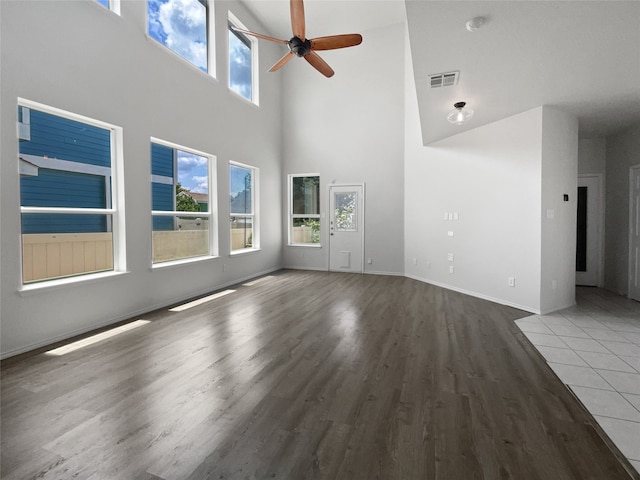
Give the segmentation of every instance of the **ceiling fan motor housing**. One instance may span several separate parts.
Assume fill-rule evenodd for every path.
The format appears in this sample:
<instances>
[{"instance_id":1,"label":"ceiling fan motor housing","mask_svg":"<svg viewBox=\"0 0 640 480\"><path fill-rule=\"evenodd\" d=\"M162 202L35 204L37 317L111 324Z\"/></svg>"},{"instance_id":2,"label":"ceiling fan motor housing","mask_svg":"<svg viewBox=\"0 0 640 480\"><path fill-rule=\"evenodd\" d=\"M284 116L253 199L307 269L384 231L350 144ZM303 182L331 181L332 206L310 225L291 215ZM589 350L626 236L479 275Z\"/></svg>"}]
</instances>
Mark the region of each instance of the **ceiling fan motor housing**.
<instances>
[{"instance_id":1,"label":"ceiling fan motor housing","mask_svg":"<svg viewBox=\"0 0 640 480\"><path fill-rule=\"evenodd\" d=\"M289 47L291 51L299 57L302 57L311 51L311 42L307 39L303 41L297 37L292 37L289 42Z\"/></svg>"}]
</instances>

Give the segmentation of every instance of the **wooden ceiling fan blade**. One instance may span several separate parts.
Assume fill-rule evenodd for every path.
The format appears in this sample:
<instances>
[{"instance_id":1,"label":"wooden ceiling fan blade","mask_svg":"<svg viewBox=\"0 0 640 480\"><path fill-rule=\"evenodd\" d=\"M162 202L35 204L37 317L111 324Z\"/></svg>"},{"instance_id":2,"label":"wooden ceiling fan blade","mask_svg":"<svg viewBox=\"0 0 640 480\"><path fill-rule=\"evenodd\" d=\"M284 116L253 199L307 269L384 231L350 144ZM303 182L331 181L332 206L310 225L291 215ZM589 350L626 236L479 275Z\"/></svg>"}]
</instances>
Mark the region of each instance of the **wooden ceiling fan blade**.
<instances>
[{"instance_id":1,"label":"wooden ceiling fan blade","mask_svg":"<svg viewBox=\"0 0 640 480\"><path fill-rule=\"evenodd\" d=\"M359 45L362 41L362 36L359 34L344 34L342 35L337 35L314 38L310 40L312 50L329 50L349 47Z\"/></svg>"},{"instance_id":2,"label":"wooden ceiling fan blade","mask_svg":"<svg viewBox=\"0 0 640 480\"><path fill-rule=\"evenodd\" d=\"M311 65L321 73L327 77L332 77L335 73L331 67L317 54L313 50L303 56Z\"/></svg>"},{"instance_id":3,"label":"wooden ceiling fan blade","mask_svg":"<svg viewBox=\"0 0 640 480\"><path fill-rule=\"evenodd\" d=\"M305 40L305 20L304 7L303 0L290 0L290 10L292 27L293 35L303 41Z\"/></svg>"},{"instance_id":4,"label":"wooden ceiling fan blade","mask_svg":"<svg viewBox=\"0 0 640 480\"><path fill-rule=\"evenodd\" d=\"M262 34L257 33L246 30L240 29L234 26L229 27L234 31L259 38L277 43L285 44L289 44L289 40L285 40L279 39Z\"/></svg>"},{"instance_id":5,"label":"wooden ceiling fan blade","mask_svg":"<svg viewBox=\"0 0 640 480\"><path fill-rule=\"evenodd\" d=\"M293 52L289 52L283 56L279 61L270 68L269 72L274 72L278 70L292 59L295 55Z\"/></svg>"}]
</instances>

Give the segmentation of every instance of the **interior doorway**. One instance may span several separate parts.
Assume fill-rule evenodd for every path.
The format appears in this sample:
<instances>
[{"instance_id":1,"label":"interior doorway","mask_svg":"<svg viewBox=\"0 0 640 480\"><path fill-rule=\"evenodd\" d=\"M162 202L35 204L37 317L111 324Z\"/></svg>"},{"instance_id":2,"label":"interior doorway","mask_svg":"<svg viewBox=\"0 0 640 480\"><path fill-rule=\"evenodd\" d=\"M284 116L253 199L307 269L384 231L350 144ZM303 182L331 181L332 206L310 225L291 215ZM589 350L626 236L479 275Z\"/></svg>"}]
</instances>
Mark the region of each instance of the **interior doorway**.
<instances>
[{"instance_id":1,"label":"interior doorway","mask_svg":"<svg viewBox=\"0 0 640 480\"><path fill-rule=\"evenodd\" d=\"M602 242L602 175L598 174L578 176L577 204L576 265L576 285L587 286L602 286L601 276L602 270L602 254L601 250Z\"/></svg>"},{"instance_id":2,"label":"interior doorway","mask_svg":"<svg viewBox=\"0 0 640 480\"><path fill-rule=\"evenodd\" d=\"M329 192L329 271L335 271L363 273L364 264L364 184L350 184L348 185L329 185Z\"/></svg>"},{"instance_id":3,"label":"interior doorway","mask_svg":"<svg viewBox=\"0 0 640 480\"><path fill-rule=\"evenodd\" d=\"M629 298L640 301L640 164L630 168L630 202L629 255Z\"/></svg>"}]
</instances>

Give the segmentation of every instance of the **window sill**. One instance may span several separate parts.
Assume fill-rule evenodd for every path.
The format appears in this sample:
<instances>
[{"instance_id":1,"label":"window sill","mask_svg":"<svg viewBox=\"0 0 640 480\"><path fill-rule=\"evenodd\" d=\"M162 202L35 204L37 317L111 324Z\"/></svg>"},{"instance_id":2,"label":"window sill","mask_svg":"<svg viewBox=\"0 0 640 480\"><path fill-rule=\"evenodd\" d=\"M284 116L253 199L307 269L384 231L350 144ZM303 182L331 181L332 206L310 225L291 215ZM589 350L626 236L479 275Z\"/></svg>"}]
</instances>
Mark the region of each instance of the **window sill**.
<instances>
[{"instance_id":1,"label":"window sill","mask_svg":"<svg viewBox=\"0 0 640 480\"><path fill-rule=\"evenodd\" d=\"M197 256L199 257L194 257L176 260L157 263L152 264L152 270L160 269L185 265L201 262L218 258L220 258L216 256Z\"/></svg>"},{"instance_id":2,"label":"window sill","mask_svg":"<svg viewBox=\"0 0 640 480\"><path fill-rule=\"evenodd\" d=\"M81 284L87 284L105 280L127 274L127 271L111 271L99 273L73 276L59 279L49 280L23 285L18 290L19 295L24 296L38 293L39 292L48 292L53 290L65 288L69 286L77 286Z\"/></svg>"},{"instance_id":3,"label":"window sill","mask_svg":"<svg viewBox=\"0 0 640 480\"><path fill-rule=\"evenodd\" d=\"M247 104L252 106L258 108L260 107L259 103L255 100L251 99L248 99L244 96L230 87L228 87L228 91L232 93L235 97L240 99Z\"/></svg>"},{"instance_id":4,"label":"window sill","mask_svg":"<svg viewBox=\"0 0 640 480\"><path fill-rule=\"evenodd\" d=\"M232 251L230 253L231 256L237 255L246 254L257 252L259 252L262 250L259 248L246 248L248 249L244 249Z\"/></svg>"},{"instance_id":5,"label":"window sill","mask_svg":"<svg viewBox=\"0 0 640 480\"><path fill-rule=\"evenodd\" d=\"M288 246L291 247L302 247L317 248L321 248L322 246L323 245L319 244L299 243L289 243Z\"/></svg>"}]
</instances>

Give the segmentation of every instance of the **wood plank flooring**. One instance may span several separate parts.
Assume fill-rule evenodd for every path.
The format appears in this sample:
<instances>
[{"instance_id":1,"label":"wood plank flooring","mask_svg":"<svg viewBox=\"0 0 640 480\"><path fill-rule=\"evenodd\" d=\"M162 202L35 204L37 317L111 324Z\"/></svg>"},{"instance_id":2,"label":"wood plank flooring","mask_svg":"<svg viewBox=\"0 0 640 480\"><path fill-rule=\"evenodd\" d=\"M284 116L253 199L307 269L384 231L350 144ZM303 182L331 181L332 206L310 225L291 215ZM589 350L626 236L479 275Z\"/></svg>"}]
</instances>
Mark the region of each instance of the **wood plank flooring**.
<instances>
[{"instance_id":1,"label":"wood plank flooring","mask_svg":"<svg viewBox=\"0 0 640 480\"><path fill-rule=\"evenodd\" d=\"M364 479L430 479L453 480L478 479L581 479L608 480L637 478L621 455L602 438L599 427L555 375L512 321L529 314L402 277L284 271L232 288L235 292L179 313L165 309L132 319L150 320L148 324L62 356L52 356L43 351L5 360L1 366L1 478L6 479Z\"/></svg>"}]
</instances>

